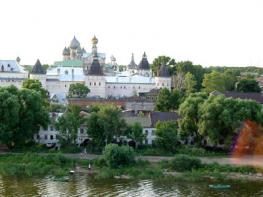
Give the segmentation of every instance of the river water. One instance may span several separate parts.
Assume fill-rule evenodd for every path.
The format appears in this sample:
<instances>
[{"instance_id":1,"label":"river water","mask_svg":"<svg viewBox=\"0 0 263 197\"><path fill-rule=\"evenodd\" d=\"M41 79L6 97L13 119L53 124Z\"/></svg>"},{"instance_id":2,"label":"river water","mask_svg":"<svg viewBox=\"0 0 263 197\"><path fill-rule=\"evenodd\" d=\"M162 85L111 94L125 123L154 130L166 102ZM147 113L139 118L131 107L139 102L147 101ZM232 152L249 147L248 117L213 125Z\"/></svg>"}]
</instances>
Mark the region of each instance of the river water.
<instances>
[{"instance_id":1,"label":"river water","mask_svg":"<svg viewBox=\"0 0 263 197\"><path fill-rule=\"evenodd\" d=\"M141 180L122 180L118 179L106 180L97 180L81 175L73 175L68 182L63 182L55 181L50 178L28 178L0 177L0 196L6 197L13 196L17 197L46 196L54 197L75 196L141 196L145 197L164 196L175 196L181 197L185 196L198 197L210 197L214 196L227 197L245 197L249 196L258 197L263 196L263 183L257 182L245 182L241 183L233 182L225 182L231 185L231 189L223 190L217 190L209 189L208 182L202 182L194 183L175 181L163 181Z\"/></svg>"}]
</instances>

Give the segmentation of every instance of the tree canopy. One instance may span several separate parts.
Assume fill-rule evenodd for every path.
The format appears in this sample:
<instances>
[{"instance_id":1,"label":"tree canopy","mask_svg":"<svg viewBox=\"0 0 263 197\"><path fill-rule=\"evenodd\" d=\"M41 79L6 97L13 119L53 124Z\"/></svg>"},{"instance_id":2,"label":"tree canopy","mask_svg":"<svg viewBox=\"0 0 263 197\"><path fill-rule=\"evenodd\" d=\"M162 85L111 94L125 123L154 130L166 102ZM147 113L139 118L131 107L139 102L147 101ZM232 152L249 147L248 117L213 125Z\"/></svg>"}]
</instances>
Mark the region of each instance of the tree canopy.
<instances>
[{"instance_id":1,"label":"tree canopy","mask_svg":"<svg viewBox=\"0 0 263 197\"><path fill-rule=\"evenodd\" d=\"M236 91L241 92L261 92L261 89L258 82L254 79L242 79L236 83Z\"/></svg>"},{"instance_id":2,"label":"tree canopy","mask_svg":"<svg viewBox=\"0 0 263 197\"><path fill-rule=\"evenodd\" d=\"M87 97L87 95L90 91L90 89L88 87L81 83L77 83L75 84L70 84L68 95L69 98L83 98Z\"/></svg>"},{"instance_id":3,"label":"tree canopy","mask_svg":"<svg viewBox=\"0 0 263 197\"><path fill-rule=\"evenodd\" d=\"M39 130L41 126L45 128L49 121L49 116L47 108L43 104L43 99L39 92L33 90L25 89L18 90L15 86L10 86L8 87L0 87L0 118L1 122L0 127L0 141L8 145L9 147L23 145L29 143L33 141L33 137Z\"/></svg>"}]
</instances>

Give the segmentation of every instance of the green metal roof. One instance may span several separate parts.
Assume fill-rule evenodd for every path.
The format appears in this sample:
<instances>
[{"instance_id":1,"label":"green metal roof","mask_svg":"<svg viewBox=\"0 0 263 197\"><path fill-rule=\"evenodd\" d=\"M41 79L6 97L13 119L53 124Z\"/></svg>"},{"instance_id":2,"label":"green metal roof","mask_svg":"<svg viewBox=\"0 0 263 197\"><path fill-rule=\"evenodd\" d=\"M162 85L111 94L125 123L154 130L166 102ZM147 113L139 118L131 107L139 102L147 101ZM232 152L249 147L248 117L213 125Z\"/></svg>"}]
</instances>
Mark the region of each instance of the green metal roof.
<instances>
[{"instance_id":1,"label":"green metal roof","mask_svg":"<svg viewBox=\"0 0 263 197\"><path fill-rule=\"evenodd\" d=\"M83 65L83 61L79 60L65 60L63 61L57 61L53 63L55 64L51 67L82 67Z\"/></svg>"}]
</instances>

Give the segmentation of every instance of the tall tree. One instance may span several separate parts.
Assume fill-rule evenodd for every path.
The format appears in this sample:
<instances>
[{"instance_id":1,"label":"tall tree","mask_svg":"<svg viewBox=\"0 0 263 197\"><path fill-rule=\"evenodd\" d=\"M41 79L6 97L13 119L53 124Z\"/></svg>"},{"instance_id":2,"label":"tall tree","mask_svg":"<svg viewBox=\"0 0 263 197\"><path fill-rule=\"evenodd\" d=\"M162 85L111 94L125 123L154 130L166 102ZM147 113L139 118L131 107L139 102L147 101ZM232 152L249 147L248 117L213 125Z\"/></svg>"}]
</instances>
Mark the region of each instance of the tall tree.
<instances>
[{"instance_id":1,"label":"tall tree","mask_svg":"<svg viewBox=\"0 0 263 197\"><path fill-rule=\"evenodd\" d=\"M83 98L87 97L87 95L90 91L90 89L88 87L81 83L77 83L75 84L70 84L68 95L69 98Z\"/></svg>"},{"instance_id":2,"label":"tall tree","mask_svg":"<svg viewBox=\"0 0 263 197\"><path fill-rule=\"evenodd\" d=\"M78 130L80 127L84 122L84 117L80 114L81 110L80 107L72 105L70 106L68 106L68 108L66 112L61 116L58 119L55 125L59 133L60 141L62 144L63 145L76 145L77 136L78 134Z\"/></svg>"},{"instance_id":3,"label":"tall tree","mask_svg":"<svg viewBox=\"0 0 263 197\"><path fill-rule=\"evenodd\" d=\"M157 99L155 103L155 109L159 111L171 111L177 109L178 109L179 106L181 102L182 98L182 94L177 90L170 91L166 88L162 89L161 89L157 97Z\"/></svg>"},{"instance_id":4,"label":"tall tree","mask_svg":"<svg viewBox=\"0 0 263 197\"><path fill-rule=\"evenodd\" d=\"M187 72L184 77L184 81L185 91L188 96L189 94L194 92L195 91L195 87L197 83L194 77L191 73Z\"/></svg>"},{"instance_id":5,"label":"tall tree","mask_svg":"<svg viewBox=\"0 0 263 197\"><path fill-rule=\"evenodd\" d=\"M254 79L242 79L236 83L236 91L241 92L261 92L261 89L258 82Z\"/></svg>"},{"instance_id":6,"label":"tall tree","mask_svg":"<svg viewBox=\"0 0 263 197\"><path fill-rule=\"evenodd\" d=\"M23 145L33 141L33 137L39 130L41 126L45 128L49 121L49 117L47 108L43 104L43 99L37 91L26 89L19 90L13 86L7 87L0 87L0 118L2 122L0 125L0 141L10 146L14 146Z\"/></svg>"},{"instance_id":7,"label":"tall tree","mask_svg":"<svg viewBox=\"0 0 263 197\"><path fill-rule=\"evenodd\" d=\"M202 92L204 93L198 92L200 93L194 93L189 95L180 106L179 109L179 114L181 118L179 120L179 125L180 135L183 137L193 136L196 138L197 142L200 142L201 137L198 132L198 124L200 117L199 113L200 107L205 101L208 97L207 93Z\"/></svg>"},{"instance_id":8,"label":"tall tree","mask_svg":"<svg viewBox=\"0 0 263 197\"><path fill-rule=\"evenodd\" d=\"M166 121L164 122L158 122L156 126L156 140L155 138L156 145L163 149L174 153L180 144L179 136L177 128L177 123L174 121Z\"/></svg>"},{"instance_id":9,"label":"tall tree","mask_svg":"<svg viewBox=\"0 0 263 197\"><path fill-rule=\"evenodd\" d=\"M48 97L48 91L43 88L41 82L39 80L31 79L28 79L24 80L22 84L22 88L33 90L34 90L40 93L43 98L43 99L47 101Z\"/></svg>"},{"instance_id":10,"label":"tall tree","mask_svg":"<svg viewBox=\"0 0 263 197\"><path fill-rule=\"evenodd\" d=\"M141 131L143 131L142 125L141 127L141 124L136 122L137 123L134 123L131 127L130 125L129 131L129 135L128 135L130 139L134 140L136 143L136 147L138 147L138 145L141 145L145 139L146 138L146 134L145 134Z\"/></svg>"},{"instance_id":11,"label":"tall tree","mask_svg":"<svg viewBox=\"0 0 263 197\"><path fill-rule=\"evenodd\" d=\"M209 93L216 90L222 92L224 92L226 89L226 83L225 78L223 74L215 71L212 72L204 75L204 79L202 84L205 89L206 92Z\"/></svg>"},{"instance_id":12,"label":"tall tree","mask_svg":"<svg viewBox=\"0 0 263 197\"><path fill-rule=\"evenodd\" d=\"M92 139L93 142L96 147L101 148L106 144L110 143L112 142L114 138L119 138L119 137L127 134L127 125L124 120L124 119L121 118L121 112L117 107L109 105L110 106L96 106L100 109L98 109L90 114L92 115L87 119L87 130L88 134Z\"/></svg>"}]
</instances>

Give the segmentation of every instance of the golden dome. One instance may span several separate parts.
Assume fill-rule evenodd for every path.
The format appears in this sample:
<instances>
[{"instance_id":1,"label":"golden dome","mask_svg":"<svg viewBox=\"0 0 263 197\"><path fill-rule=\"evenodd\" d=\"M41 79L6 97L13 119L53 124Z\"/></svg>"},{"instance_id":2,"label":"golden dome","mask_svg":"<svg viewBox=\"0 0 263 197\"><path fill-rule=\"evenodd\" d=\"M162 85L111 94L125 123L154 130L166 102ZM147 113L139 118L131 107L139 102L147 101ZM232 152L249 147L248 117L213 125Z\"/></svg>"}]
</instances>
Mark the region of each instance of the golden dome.
<instances>
[{"instance_id":1,"label":"golden dome","mask_svg":"<svg viewBox=\"0 0 263 197\"><path fill-rule=\"evenodd\" d=\"M94 34L94 37L92 39L92 44L95 44L95 46L98 42L98 40Z\"/></svg>"}]
</instances>

